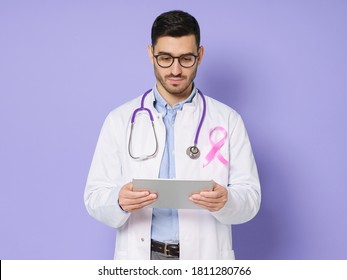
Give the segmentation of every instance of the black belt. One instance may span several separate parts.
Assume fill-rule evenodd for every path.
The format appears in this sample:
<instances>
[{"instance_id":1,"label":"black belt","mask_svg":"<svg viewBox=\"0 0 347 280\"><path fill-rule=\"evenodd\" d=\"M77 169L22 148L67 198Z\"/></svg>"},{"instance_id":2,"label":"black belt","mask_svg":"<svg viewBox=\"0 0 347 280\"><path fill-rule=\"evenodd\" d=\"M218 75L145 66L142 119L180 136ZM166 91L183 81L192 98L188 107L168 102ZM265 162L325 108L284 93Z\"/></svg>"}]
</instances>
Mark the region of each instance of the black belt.
<instances>
[{"instance_id":1,"label":"black belt","mask_svg":"<svg viewBox=\"0 0 347 280\"><path fill-rule=\"evenodd\" d=\"M160 241L151 240L151 250L157 252L164 254L166 256L172 256L179 257L179 244L170 244L159 242Z\"/></svg>"}]
</instances>

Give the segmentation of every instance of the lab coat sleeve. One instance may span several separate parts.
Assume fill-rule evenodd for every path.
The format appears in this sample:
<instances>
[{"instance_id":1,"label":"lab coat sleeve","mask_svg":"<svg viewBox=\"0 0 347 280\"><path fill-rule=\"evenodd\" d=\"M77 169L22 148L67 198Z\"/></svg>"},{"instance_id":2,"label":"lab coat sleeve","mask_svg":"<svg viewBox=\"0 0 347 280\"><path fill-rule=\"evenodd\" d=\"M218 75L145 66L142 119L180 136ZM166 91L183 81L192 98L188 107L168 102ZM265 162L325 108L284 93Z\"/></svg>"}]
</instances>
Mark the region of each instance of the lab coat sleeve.
<instances>
[{"instance_id":1,"label":"lab coat sleeve","mask_svg":"<svg viewBox=\"0 0 347 280\"><path fill-rule=\"evenodd\" d=\"M229 130L229 177L227 189L228 189L228 200L224 207L218 211L214 212L210 212L222 223L227 224L238 224L246 222L252 219L257 213L260 207L261 195L260 184L256 165L245 126L240 116L236 112L236 123L229 120L230 125Z\"/></svg>"},{"instance_id":2,"label":"lab coat sleeve","mask_svg":"<svg viewBox=\"0 0 347 280\"><path fill-rule=\"evenodd\" d=\"M109 226L117 228L123 225L126 221L130 214L122 210L118 203L118 195L119 191L122 186L121 179L122 173L122 169L120 157L120 137L115 137L121 133L119 133L120 127L117 131L117 125L112 119L111 114L106 119L102 128L93 158L88 177L85 190L84 197L85 204L88 212L91 216Z\"/></svg>"}]
</instances>

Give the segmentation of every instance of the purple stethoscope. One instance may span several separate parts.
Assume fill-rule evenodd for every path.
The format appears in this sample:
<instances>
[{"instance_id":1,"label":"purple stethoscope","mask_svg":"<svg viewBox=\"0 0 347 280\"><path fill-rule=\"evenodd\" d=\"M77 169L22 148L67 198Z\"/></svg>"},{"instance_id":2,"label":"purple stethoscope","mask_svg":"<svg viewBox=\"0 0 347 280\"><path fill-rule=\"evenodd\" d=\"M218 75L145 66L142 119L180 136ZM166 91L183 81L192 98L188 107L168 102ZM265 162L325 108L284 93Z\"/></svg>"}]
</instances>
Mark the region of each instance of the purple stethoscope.
<instances>
[{"instance_id":1,"label":"purple stethoscope","mask_svg":"<svg viewBox=\"0 0 347 280\"><path fill-rule=\"evenodd\" d=\"M132 115L131 120L131 127L128 146L128 150L130 157L136 160L146 160L155 157L158 151L158 142L157 135L155 129L153 116L149 108L144 107L144 102L146 97L152 90L152 88L143 94L141 101L141 107L135 109ZM148 114L151 121L156 144L155 149L153 153L148 155L134 156L131 149L132 145L132 137L133 127L135 122L136 114L141 111L146 111ZM197 145L200 132L206 113L206 101L204 96L200 90L197 90L201 97L203 102L203 109L201 118L197 128L193 146L187 147L186 154L192 159L198 159L200 156L200 151Z\"/></svg>"}]
</instances>

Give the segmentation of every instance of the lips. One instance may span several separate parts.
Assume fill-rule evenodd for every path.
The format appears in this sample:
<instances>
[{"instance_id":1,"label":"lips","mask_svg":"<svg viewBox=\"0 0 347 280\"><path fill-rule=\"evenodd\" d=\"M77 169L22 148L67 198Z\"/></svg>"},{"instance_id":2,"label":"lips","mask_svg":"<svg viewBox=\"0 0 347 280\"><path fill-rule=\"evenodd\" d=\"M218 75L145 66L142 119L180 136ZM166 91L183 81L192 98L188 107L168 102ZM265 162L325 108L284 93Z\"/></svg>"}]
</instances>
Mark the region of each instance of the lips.
<instances>
[{"instance_id":1,"label":"lips","mask_svg":"<svg viewBox=\"0 0 347 280\"><path fill-rule=\"evenodd\" d=\"M178 83L183 81L183 79L169 79L170 82L174 83Z\"/></svg>"},{"instance_id":2,"label":"lips","mask_svg":"<svg viewBox=\"0 0 347 280\"><path fill-rule=\"evenodd\" d=\"M177 78L179 77L169 77L166 79L172 83L180 83L184 81L185 79L182 77Z\"/></svg>"}]
</instances>

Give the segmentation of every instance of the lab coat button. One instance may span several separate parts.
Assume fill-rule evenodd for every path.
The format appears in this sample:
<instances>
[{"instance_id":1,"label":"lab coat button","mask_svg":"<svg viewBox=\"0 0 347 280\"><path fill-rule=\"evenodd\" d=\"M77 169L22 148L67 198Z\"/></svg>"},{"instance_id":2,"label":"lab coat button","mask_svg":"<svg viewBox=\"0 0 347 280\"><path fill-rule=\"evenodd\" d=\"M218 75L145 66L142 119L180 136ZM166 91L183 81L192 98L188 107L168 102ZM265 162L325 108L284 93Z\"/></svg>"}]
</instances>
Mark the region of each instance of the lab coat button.
<instances>
[{"instance_id":1,"label":"lab coat button","mask_svg":"<svg viewBox=\"0 0 347 280\"><path fill-rule=\"evenodd\" d=\"M144 242L144 238L141 238L141 241Z\"/></svg>"}]
</instances>

